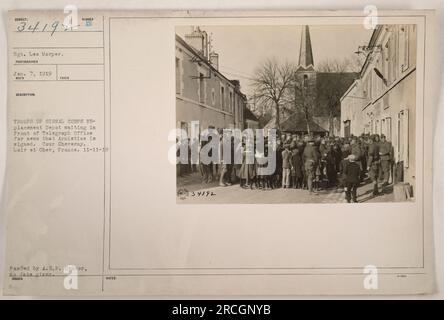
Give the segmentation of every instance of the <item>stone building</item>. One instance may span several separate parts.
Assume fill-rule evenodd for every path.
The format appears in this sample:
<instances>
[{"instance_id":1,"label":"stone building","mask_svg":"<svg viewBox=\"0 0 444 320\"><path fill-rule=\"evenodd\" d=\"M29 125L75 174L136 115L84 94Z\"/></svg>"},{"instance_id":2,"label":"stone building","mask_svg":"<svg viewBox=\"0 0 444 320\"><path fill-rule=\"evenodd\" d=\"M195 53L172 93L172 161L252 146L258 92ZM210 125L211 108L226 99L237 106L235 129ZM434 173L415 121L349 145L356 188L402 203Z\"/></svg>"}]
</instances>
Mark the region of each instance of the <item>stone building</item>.
<instances>
[{"instance_id":1,"label":"stone building","mask_svg":"<svg viewBox=\"0 0 444 320\"><path fill-rule=\"evenodd\" d=\"M415 122L416 106L416 25L380 25L374 31L368 45L362 49L367 57L360 73L360 77L352 84L341 99L341 133L345 136L353 135L358 136L364 133L375 134L383 134L393 143L395 162L403 167L404 180L414 186L415 178L415 134L416 126Z\"/></svg>"},{"instance_id":2,"label":"stone building","mask_svg":"<svg viewBox=\"0 0 444 320\"><path fill-rule=\"evenodd\" d=\"M190 135L191 121L200 121L200 131L210 128L218 129L231 128L244 129L244 111L247 102L246 97L240 90L240 82L236 80L230 80L218 70L219 55L211 50L207 33L198 27L192 27L191 32L183 39L176 34L175 55L176 81L176 114L177 128L186 130Z\"/></svg>"}]
</instances>

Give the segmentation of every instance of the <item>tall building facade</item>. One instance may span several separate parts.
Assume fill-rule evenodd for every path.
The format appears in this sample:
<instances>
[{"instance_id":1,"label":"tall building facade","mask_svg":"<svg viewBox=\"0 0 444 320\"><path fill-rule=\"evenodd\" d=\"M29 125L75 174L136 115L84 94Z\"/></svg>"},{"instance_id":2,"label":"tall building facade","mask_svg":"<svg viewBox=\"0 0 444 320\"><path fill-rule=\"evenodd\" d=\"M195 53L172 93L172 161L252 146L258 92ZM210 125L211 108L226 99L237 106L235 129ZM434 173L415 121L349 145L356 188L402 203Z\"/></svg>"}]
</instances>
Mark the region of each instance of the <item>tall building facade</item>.
<instances>
[{"instance_id":1,"label":"tall building facade","mask_svg":"<svg viewBox=\"0 0 444 320\"><path fill-rule=\"evenodd\" d=\"M416 125L415 121L416 113L416 52L417 40L415 25L380 25L375 30L366 49L367 57L358 79L349 88L341 99L341 133L345 136L367 134L383 134L393 143L395 162L403 166L404 180L414 186L415 176L415 139Z\"/></svg>"},{"instance_id":2,"label":"tall building facade","mask_svg":"<svg viewBox=\"0 0 444 320\"><path fill-rule=\"evenodd\" d=\"M235 128L243 130L244 124L244 111L247 102L246 97L240 90L240 82L236 80L230 80L219 71L219 55L211 50L206 32L197 27L192 27L191 32L183 39L176 34L175 57L176 79L176 115L177 127L190 133L191 121L200 121L200 131L210 128L218 129Z\"/></svg>"}]
</instances>

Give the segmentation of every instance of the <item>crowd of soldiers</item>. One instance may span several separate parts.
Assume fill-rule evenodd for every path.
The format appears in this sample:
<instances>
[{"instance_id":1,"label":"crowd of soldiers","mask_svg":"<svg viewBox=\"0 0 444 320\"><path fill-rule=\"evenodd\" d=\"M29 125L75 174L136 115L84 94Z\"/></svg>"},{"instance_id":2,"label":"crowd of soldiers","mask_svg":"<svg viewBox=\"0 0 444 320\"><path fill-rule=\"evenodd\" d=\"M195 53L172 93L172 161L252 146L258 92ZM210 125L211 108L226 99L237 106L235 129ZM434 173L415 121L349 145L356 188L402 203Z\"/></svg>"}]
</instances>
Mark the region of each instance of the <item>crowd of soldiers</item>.
<instances>
[{"instance_id":1,"label":"crowd of soldiers","mask_svg":"<svg viewBox=\"0 0 444 320\"><path fill-rule=\"evenodd\" d=\"M392 171L394 158L392 145L384 135L373 134L373 135L366 134L344 138L338 137L315 137L284 134L277 140L276 157L276 169L273 175L266 177L256 175L254 165L242 164L239 171L239 177L241 181L241 187L260 188L296 188L307 189L310 193L314 193L318 190L334 187L345 187L346 173L345 169L350 160L357 163L360 169L360 182L368 176L373 182L373 194L377 196L381 182L384 188L393 176Z\"/></svg>"},{"instance_id":2,"label":"crowd of soldiers","mask_svg":"<svg viewBox=\"0 0 444 320\"><path fill-rule=\"evenodd\" d=\"M340 137L327 137L291 134L282 134L277 140L273 150L276 154L276 168L273 174L262 175L260 168L268 165L259 159L267 156L270 151L267 147L261 152L254 147L252 151L245 147L245 141L240 145L242 157L242 164L234 164L234 157L232 153L230 163L218 162L220 163L201 164L195 168L200 172L203 183L210 183L218 178L220 186L232 185L235 180L239 180L240 187L244 188L265 190L269 189L286 188L304 189L316 195L319 190L337 187L350 191L346 181L354 180L347 176L347 166L351 161L359 166L359 173L354 172L349 174L359 174L359 183L368 178L373 182L373 194L378 196L381 187L385 187L393 177L393 164L394 160L392 144L386 139L385 135L371 134L364 134L360 136ZM246 161L249 152L253 152L255 161L251 164ZM354 201L356 197L356 190L351 190ZM219 151L221 160L223 158L223 147ZM235 150L236 146L232 145L231 151ZM187 169L188 172L194 169Z\"/></svg>"}]
</instances>

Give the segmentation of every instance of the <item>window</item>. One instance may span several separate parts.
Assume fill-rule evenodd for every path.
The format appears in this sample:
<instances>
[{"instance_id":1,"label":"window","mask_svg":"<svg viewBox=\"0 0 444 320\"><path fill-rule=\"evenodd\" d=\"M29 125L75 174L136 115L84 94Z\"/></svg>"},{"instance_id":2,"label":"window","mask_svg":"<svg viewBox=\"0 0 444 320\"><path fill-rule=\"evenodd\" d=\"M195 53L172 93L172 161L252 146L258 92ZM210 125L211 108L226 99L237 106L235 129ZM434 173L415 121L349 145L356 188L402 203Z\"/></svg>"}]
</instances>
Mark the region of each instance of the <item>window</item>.
<instances>
[{"instance_id":1,"label":"window","mask_svg":"<svg viewBox=\"0 0 444 320\"><path fill-rule=\"evenodd\" d=\"M305 89L308 88L308 75L306 74L304 74L303 79L303 86Z\"/></svg>"},{"instance_id":2,"label":"window","mask_svg":"<svg viewBox=\"0 0 444 320\"><path fill-rule=\"evenodd\" d=\"M371 73L369 73L365 78L363 87L364 89L363 93L365 98L366 98L366 102L369 102L372 98L372 80Z\"/></svg>"},{"instance_id":3,"label":"window","mask_svg":"<svg viewBox=\"0 0 444 320\"><path fill-rule=\"evenodd\" d=\"M235 117L235 113L237 109L236 108L238 107L236 107L238 104L238 100L236 99L236 95L234 95L233 100L233 114Z\"/></svg>"},{"instance_id":4,"label":"window","mask_svg":"<svg viewBox=\"0 0 444 320\"><path fill-rule=\"evenodd\" d=\"M176 92L177 94L181 94L181 73L180 64L180 60L181 59L177 58L175 60L176 79Z\"/></svg>"},{"instance_id":5,"label":"window","mask_svg":"<svg viewBox=\"0 0 444 320\"><path fill-rule=\"evenodd\" d=\"M389 58L388 65L388 72L389 70L388 76L388 80L389 84L391 84L396 80L397 76L397 67L396 46L396 41L395 34L392 34L389 39L388 42L388 60Z\"/></svg>"},{"instance_id":6,"label":"window","mask_svg":"<svg viewBox=\"0 0 444 320\"><path fill-rule=\"evenodd\" d=\"M364 81L363 88L363 93L364 97L368 100L369 96L368 87L368 80L367 77Z\"/></svg>"},{"instance_id":7,"label":"window","mask_svg":"<svg viewBox=\"0 0 444 320\"><path fill-rule=\"evenodd\" d=\"M345 122L344 120L344 135L346 138L350 137L351 132L350 128L351 130L351 122L350 120L346 120Z\"/></svg>"},{"instance_id":8,"label":"window","mask_svg":"<svg viewBox=\"0 0 444 320\"><path fill-rule=\"evenodd\" d=\"M368 80L367 85L368 96L370 100L373 98L372 85L372 76L374 74L370 72L368 76Z\"/></svg>"},{"instance_id":9,"label":"window","mask_svg":"<svg viewBox=\"0 0 444 320\"><path fill-rule=\"evenodd\" d=\"M230 90L229 97L229 111L232 112L233 110L233 94Z\"/></svg>"},{"instance_id":10,"label":"window","mask_svg":"<svg viewBox=\"0 0 444 320\"><path fill-rule=\"evenodd\" d=\"M378 83L380 82L380 78L376 76L372 77L372 85L374 96L377 97L380 93L380 91L378 89ZM379 62L376 62L376 67L378 63Z\"/></svg>"},{"instance_id":11,"label":"window","mask_svg":"<svg viewBox=\"0 0 444 320\"><path fill-rule=\"evenodd\" d=\"M390 108L390 106L387 102L388 100L388 96L384 96L383 102L382 106L383 104L383 109L385 110Z\"/></svg>"},{"instance_id":12,"label":"window","mask_svg":"<svg viewBox=\"0 0 444 320\"><path fill-rule=\"evenodd\" d=\"M389 69L389 54L388 50L389 46L389 41L387 41L383 47L382 52L382 71L383 75L386 80L388 79Z\"/></svg>"},{"instance_id":13,"label":"window","mask_svg":"<svg viewBox=\"0 0 444 320\"><path fill-rule=\"evenodd\" d=\"M243 121L243 117L244 105L245 104L241 103L239 108L240 120L241 125Z\"/></svg>"},{"instance_id":14,"label":"window","mask_svg":"<svg viewBox=\"0 0 444 320\"><path fill-rule=\"evenodd\" d=\"M199 73L199 102L201 103L205 103L205 92L204 79L204 75L201 73Z\"/></svg>"},{"instance_id":15,"label":"window","mask_svg":"<svg viewBox=\"0 0 444 320\"><path fill-rule=\"evenodd\" d=\"M214 87L211 92L212 106L215 106L216 99L215 96L215 92Z\"/></svg>"},{"instance_id":16,"label":"window","mask_svg":"<svg viewBox=\"0 0 444 320\"><path fill-rule=\"evenodd\" d=\"M392 141L391 136L392 136L391 119L392 118L388 117L386 118L381 120L380 133L386 136L386 137L388 141Z\"/></svg>"},{"instance_id":17,"label":"window","mask_svg":"<svg viewBox=\"0 0 444 320\"><path fill-rule=\"evenodd\" d=\"M407 168L409 167L409 114L408 110L402 110L398 115L398 128L397 147L398 161L404 161L404 167Z\"/></svg>"},{"instance_id":18,"label":"window","mask_svg":"<svg viewBox=\"0 0 444 320\"><path fill-rule=\"evenodd\" d=\"M241 106L242 106L240 98L238 98L236 113L237 111L237 122L240 123L241 121L241 114L240 109L241 111Z\"/></svg>"},{"instance_id":19,"label":"window","mask_svg":"<svg viewBox=\"0 0 444 320\"><path fill-rule=\"evenodd\" d=\"M392 141L392 122L390 117L388 117L385 122L386 124L386 137L388 141Z\"/></svg>"},{"instance_id":20,"label":"window","mask_svg":"<svg viewBox=\"0 0 444 320\"><path fill-rule=\"evenodd\" d=\"M376 90L378 94L378 95L382 94L383 90L383 81L380 77L376 76L375 75L376 81ZM382 60L383 60L380 56L377 61L377 66L378 70L382 70Z\"/></svg>"},{"instance_id":21,"label":"window","mask_svg":"<svg viewBox=\"0 0 444 320\"><path fill-rule=\"evenodd\" d=\"M245 107L243 102L242 105L241 103L239 110L240 108L240 118L242 124L244 120L244 109Z\"/></svg>"},{"instance_id":22,"label":"window","mask_svg":"<svg viewBox=\"0 0 444 320\"><path fill-rule=\"evenodd\" d=\"M182 140L189 137L189 133L188 124L187 122L180 122L180 126L181 132L179 138L181 140Z\"/></svg>"},{"instance_id":23,"label":"window","mask_svg":"<svg viewBox=\"0 0 444 320\"><path fill-rule=\"evenodd\" d=\"M221 109L224 110L225 106L225 89L222 85L221 88L221 90L220 95L221 93L220 101L221 105Z\"/></svg>"},{"instance_id":24,"label":"window","mask_svg":"<svg viewBox=\"0 0 444 320\"><path fill-rule=\"evenodd\" d=\"M242 118L243 112L243 102L239 97L238 106L237 112L238 118L238 122L240 127L242 127L243 117Z\"/></svg>"},{"instance_id":25,"label":"window","mask_svg":"<svg viewBox=\"0 0 444 320\"><path fill-rule=\"evenodd\" d=\"M399 55L399 71L402 72L406 71L409 67L409 30L408 26L401 26L398 33L399 35L399 51L398 49Z\"/></svg>"}]
</instances>

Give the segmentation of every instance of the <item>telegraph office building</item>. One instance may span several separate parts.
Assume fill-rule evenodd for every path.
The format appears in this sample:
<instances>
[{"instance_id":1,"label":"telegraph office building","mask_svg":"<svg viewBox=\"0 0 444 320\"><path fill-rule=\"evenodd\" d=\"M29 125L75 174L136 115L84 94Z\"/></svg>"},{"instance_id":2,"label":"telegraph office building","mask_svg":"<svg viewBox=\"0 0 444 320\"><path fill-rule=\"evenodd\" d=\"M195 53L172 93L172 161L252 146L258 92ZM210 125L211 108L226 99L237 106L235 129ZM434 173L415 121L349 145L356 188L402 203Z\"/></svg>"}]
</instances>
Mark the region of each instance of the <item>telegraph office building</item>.
<instances>
[{"instance_id":1,"label":"telegraph office building","mask_svg":"<svg viewBox=\"0 0 444 320\"><path fill-rule=\"evenodd\" d=\"M415 122L416 112L416 25L380 25L375 30L368 45L362 49L366 56L366 60L360 73L360 78L353 83L341 99L341 134L346 137L352 135L358 136L364 133L369 134L384 134L394 147L395 163L403 165L404 181L415 186L415 138L416 126Z\"/></svg>"},{"instance_id":2,"label":"telegraph office building","mask_svg":"<svg viewBox=\"0 0 444 320\"><path fill-rule=\"evenodd\" d=\"M185 130L190 137L191 121L200 121L200 131L210 128L215 129L235 128L244 130L244 111L247 101L246 97L240 90L240 82L236 80L230 80L219 71L219 55L211 50L207 33L198 27L192 27L189 34L185 35L185 40L176 34L175 57L176 79L176 114L177 128Z\"/></svg>"}]
</instances>

